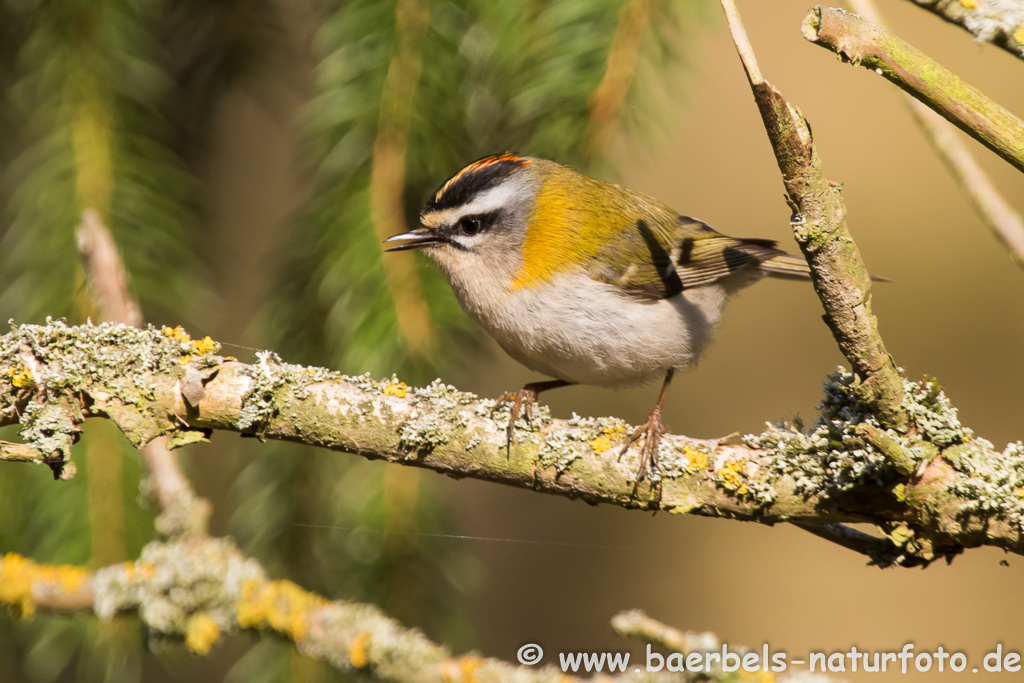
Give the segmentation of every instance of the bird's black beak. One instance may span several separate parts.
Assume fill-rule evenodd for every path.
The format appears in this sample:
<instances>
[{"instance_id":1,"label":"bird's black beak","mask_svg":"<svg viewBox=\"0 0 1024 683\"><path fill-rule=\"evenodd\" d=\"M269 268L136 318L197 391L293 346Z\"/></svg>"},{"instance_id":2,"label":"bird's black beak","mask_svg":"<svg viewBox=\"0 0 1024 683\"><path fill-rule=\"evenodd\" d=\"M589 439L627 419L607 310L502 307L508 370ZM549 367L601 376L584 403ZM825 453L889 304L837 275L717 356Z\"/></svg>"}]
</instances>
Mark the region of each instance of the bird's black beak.
<instances>
[{"instance_id":1,"label":"bird's black beak","mask_svg":"<svg viewBox=\"0 0 1024 683\"><path fill-rule=\"evenodd\" d=\"M406 243L395 246L385 250L387 252L391 252L422 248L442 244L443 240L438 237L430 228L423 227L418 229L405 233L392 236L386 239L385 243L400 241L407 241Z\"/></svg>"}]
</instances>

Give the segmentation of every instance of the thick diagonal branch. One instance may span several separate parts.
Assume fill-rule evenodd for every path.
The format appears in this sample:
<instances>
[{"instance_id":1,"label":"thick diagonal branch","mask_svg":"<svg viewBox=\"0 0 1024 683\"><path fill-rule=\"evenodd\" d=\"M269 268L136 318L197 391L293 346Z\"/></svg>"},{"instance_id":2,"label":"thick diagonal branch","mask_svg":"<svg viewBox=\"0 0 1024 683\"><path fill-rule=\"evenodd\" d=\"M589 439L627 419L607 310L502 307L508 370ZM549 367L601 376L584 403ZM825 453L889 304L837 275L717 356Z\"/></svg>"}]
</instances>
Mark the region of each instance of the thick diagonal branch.
<instances>
[{"instance_id":1,"label":"thick diagonal branch","mask_svg":"<svg viewBox=\"0 0 1024 683\"><path fill-rule=\"evenodd\" d=\"M840 188L826 178L807 122L797 108L786 101L780 92L761 76L733 0L722 0L732 33L777 160L793 215L791 221L795 236L810 266L815 289L825 309L825 320L842 351L863 383L865 399L875 406L884 426L903 430L909 423L903 407L903 388L899 373L879 334L870 301L870 277L855 243L846 226L846 210L840 195Z\"/></svg>"}]
</instances>

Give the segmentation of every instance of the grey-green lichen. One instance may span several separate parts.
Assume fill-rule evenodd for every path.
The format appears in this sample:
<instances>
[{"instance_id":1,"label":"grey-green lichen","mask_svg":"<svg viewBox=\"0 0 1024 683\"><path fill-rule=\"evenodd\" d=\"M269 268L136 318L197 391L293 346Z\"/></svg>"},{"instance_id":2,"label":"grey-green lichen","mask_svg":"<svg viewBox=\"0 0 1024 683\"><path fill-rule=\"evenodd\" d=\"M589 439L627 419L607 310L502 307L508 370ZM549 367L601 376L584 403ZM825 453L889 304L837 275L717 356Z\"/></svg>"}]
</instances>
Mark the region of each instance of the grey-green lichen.
<instances>
[{"instance_id":1,"label":"grey-green lichen","mask_svg":"<svg viewBox=\"0 0 1024 683\"><path fill-rule=\"evenodd\" d=\"M236 608L244 583L249 579L266 580L263 571L255 560L245 558L228 539L206 539L202 542L184 541L169 543L152 542L144 548L139 560L97 570L94 585L94 608L99 618L108 619L123 611L138 610L142 621L157 634L179 636L185 634L190 618L198 614L207 614L222 631L234 629L236 622Z\"/></svg>"},{"instance_id":2,"label":"grey-green lichen","mask_svg":"<svg viewBox=\"0 0 1024 683\"><path fill-rule=\"evenodd\" d=\"M811 430L804 434L799 422L781 422L771 425L760 435L746 435L743 440L750 447L764 450L775 457L770 459L765 475L774 478L787 474L794 480L796 493L814 494L829 486L844 491L868 484L882 485L891 475L891 468L885 457L871 449L856 431L858 424L869 424L885 432L870 409L857 397L855 376L841 367L828 375L824 385L824 397L819 406L819 416Z\"/></svg>"},{"instance_id":3,"label":"grey-green lichen","mask_svg":"<svg viewBox=\"0 0 1024 683\"><path fill-rule=\"evenodd\" d=\"M409 420L402 425L399 435L400 443L405 447L413 451L431 451L437 447L448 442L447 427L436 413L427 413Z\"/></svg>"},{"instance_id":4,"label":"grey-green lichen","mask_svg":"<svg viewBox=\"0 0 1024 683\"><path fill-rule=\"evenodd\" d=\"M250 433L269 424L282 408L278 403L278 391L286 382L286 370L280 357L272 351L261 351L256 353L257 362L243 370L252 381L250 391L243 399L242 408L236 426L243 433Z\"/></svg>"},{"instance_id":5,"label":"grey-green lichen","mask_svg":"<svg viewBox=\"0 0 1024 683\"><path fill-rule=\"evenodd\" d=\"M142 408L155 398L154 373L179 374L189 362L210 357L220 347L209 339L193 340L180 328L140 328L110 323L69 326L62 320L47 319L46 325L12 325L11 333L0 338L0 381L10 382L14 391L5 392L6 399L0 410L6 417L16 416L22 427L21 436L29 444L47 453L62 452L66 457L67 449L77 436L75 424L82 417L74 414L70 405L31 402L19 409L20 389L28 382L53 394L60 392L83 392L99 385L107 395L107 406L117 403Z\"/></svg>"},{"instance_id":6,"label":"grey-green lichen","mask_svg":"<svg viewBox=\"0 0 1024 683\"><path fill-rule=\"evenodd\" d=\"M891 429L884 429L870 407L860 399L855 374L838 367L824 382L824 397L818 407L820 413L812 429L805 433L799 421L768 424L762 434L743 437L747 446L764 450L772 457L763 475L772 479L786 474L794 480L796 493L813 494L831 488L846 491L867 485L884 485L894 478L893 463L869 444L860 430L865 424L884 435L905 452L912 462L919 462L950 446L967 442L973 438L972 432L960 424L956 410L934 380L915 382L903 379L904 396L903 407L915 427L913 435L903 434ZM755 480L748 488L758 484Z\"/></svg>"},{"instance_id":7,"label":"grey-green lichen","mask_svg":"<svg viewBox=\"0 0 1024 683\"><path fill-rule=\"evenodd\" d=\"M960 424L957 412L938 384L935 378L914 382L904 379L904 407L921 437L942 449L952 445L966 442L973 438L973 432Z\"/></svg>"},{"instance_id":8,"label":"grey-green lichen","mask_svg":"<svg viewBox=\"0 0 1024 683\"><path fill-rule=\"evenodd\" d=\"M537 456L537 465L543 469L554 468L556 474L561 474L568 470L570 466L584 455L586 450L584 444L589 443L592 448L600 452L600 448L595 444L604 432L619 429L624 423L620 420L605 418L581 417L574 412L571 418L566 421L567 428L545 436ZM535 420L538 413L543 424L550 421L550 412L545 405L535 410ZM612 447L609 439L606 448Z\"/></svg>"},{"instance_id":9,"label":"grey-green lichen","mask_svg":"<svg viewBox=\"0 0 1024 683\"><path fill-rule=\"evenodd\" d=\"M966 476L956 478L951 490L961 501L960 510L965 514L973 513L985 517L1003 518L1024 532L1024 445L1020 442L1011 443L1001 452L996 451L990 442L979 438L967 444L955 446L944 454L955 470Z\"/></svg>"}]
</instances>

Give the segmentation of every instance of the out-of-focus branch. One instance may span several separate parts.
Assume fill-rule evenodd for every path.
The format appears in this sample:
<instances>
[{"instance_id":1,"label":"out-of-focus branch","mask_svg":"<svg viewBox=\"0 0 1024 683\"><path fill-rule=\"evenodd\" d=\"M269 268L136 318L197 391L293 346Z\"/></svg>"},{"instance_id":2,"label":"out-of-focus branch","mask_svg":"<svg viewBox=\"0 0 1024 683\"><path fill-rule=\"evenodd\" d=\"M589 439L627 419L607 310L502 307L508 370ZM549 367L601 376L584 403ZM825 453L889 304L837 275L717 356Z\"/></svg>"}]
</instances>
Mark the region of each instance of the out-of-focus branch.
<instances>
[{"instance_id":1,"label":"out-of-focus branch","mask_svg":"<svg viewBox=\"0 0 1024 683\"><path fill-rule=\"evenodd\" d=\"M650 26L654 0L629 0L620 7L617 25L608 54L605 72L598 86L587 101L590 112L589 127L589 145L596 150L600 150L604 144L633 82L642 45Z\"/></svg>"},{"instance_id":2,"label":"out-of-focus branch","mask_svg":"<svg viewBox=\"0 0 1024 683\"><path fill-rule=\"evenodd\" d=\"M1017 2L1003 2L987 0L913 0L914 4L926 9L946 20L960 26L972 34L980 42L988 42L998 46L1024 60L1024 4Z\"/></svg>"},{"instance_id":3,"label":"out-of-focus branch","mask_svg":"<svg viewBox=\"0 0 1024 683\"><path fill-rule=\"evenodd\" d=\"M96 211L87 208L76 231L78 247L93 300L103 320L138 327L143 323L140 308L130 293L128 276L113 238ZM158 438L140 447L140 453L150 473L149 484L155 495L162 513L156 521L157 530L166 537L184 534L205 534L211 509L210 504L195 494L175 454L168 450L169 439Z\"/></svg>"},{"instance_id":4,"label":"out-of-focus branch","mask_svg":"<svg viewBox=\"0 0 1024 683\"><path fill-rule=\"evenodd\" d=\"M409 131L413 115L415 95L422 69L423 42L430 20L429 0L398 0L396 7L396 24L395 45L383 87L377 133L373 148L373 158L369 191L371 219L376 236L381 243L389 236L407 231L403 210ZM428 308L413 257L384 258L382 265L395 308L396 318L406 344L414 355L429 357L437 347L437 332Z\"/></svg>"},{"instance_id":5,"label":"out-of-focus branch","mask_svg":"<svg viewBox=\"0 0 1024 683\"><path fill-rule=\"evenodd\" d=\"M1024 122L917 49L879 26L843 10L816 6L809 11L802 25L803 36L809 41L833 51L844 60L878 73L919 100L996 153L1019 170L1024 171Z\"/></svg>"},{"instance_id":6,"label":"out-of-focus branch","mask_svg":"<svg viewBox=\"0 0 1024 683\"><path fill-rule=\"evenodd\" d=\"M61 614L93 613L105 620L117 614L137 614L152 636L184 639L188 648L199 655L208 654L223 634L243 629L288 638L304 655L327 662L334 667L392 683L467 683L515 681L519 683L567 683L584 680L549 665L521 666L473 653L455 657L448 648L428 640L420 631L404 627L372 605L323 598L288 581L270 581L257 560L243 556L229 540L208 538L147 544L139 560L105 567L93 573L78 567L37 564L13 553L0 558L0 602L26 615L39 610ZM721 664L701 673L701 681L732 681L736 674L723 672ZM660 624L656 631L671 642L689 643L687 635ZM661 672L656 680L668 683L692 681L685 673ZM610 683L640 680L629 666L628 673L598 677ZM654 633L651 619L630 627L636 632ZM718 639L706 633L695 644L698 649Z\"/></svg>"},{"instance_id":7,"label":"out-of-focus branch","mask_svg":"<svg viewBox=\"0 0 1024 683\"><path fill-rule=\"evenodd\" d=\"M991 180L947 122L923 103L906 93L899 94L939 156L946 164L954 178L966 194L978 213L1008 250L1012 258L1019 266L1024 267L1024 219L1001 195ZM867 20L879 25L885 24L873 0L849 0L850 6ZM958 2L951 3L963 9Z\"/></svg>"},{"instance_id":8,"label":"out-of-focus branch","mask_svg":"<svg viewBox=\"0 0 1024 683\"><path fill-rule=\"evenodd\" d=\"M762 77L733 0L721 0L733 36L778 163L793 214L791 221L795 236L810 266L813 284L825 310L825 318L841 350L862 382L865 399L874 406L884 426L902 430L909 425L903 405L903 386L899 373L878 332L870 301L870 277L845 221L846 210L837 187L825 177L807 122L797 108L785 100L781 93Z\"/></svg>"},{"instance_id":9,"label":"out-of-focus branch","mask_svg":"<svg viewBox=\"0 0 1024 683\"><path fill-rule=\"evenodd\" d=\"M143 324L141 312L129 290L128 278L115 242L96 210L90 208L83 211L80 223L76 230L77 244L94 304L104 321L121 323L137 327Z\"/></svg>"},{"instance_id":10,"label":"out-of-focus branch","mask_svg":"<svg viewBox=\"0 0 1024 683\"><path fill-rule=\"evenodd\" d=\"M840 371L828 377L821 418L809 432L782 423L745 438L745 445L723 445L667 435L660 450L662 496L634 494L632 458L619 459L617 446L632 429L617 418L555 420L539 409L530 424L519 422L511 454L506 449L507 408L492 414L492 403L438 382L415 390L395 379L380 381L284 363L271 352L259 352L257 364L249 365L215 355L216 343L191 339L182 330L144 330L108 324L71 327L57 321L46 326L23 325L0 337L0 425L20 423L23 441L51 457L68 452L64 445L77 437L77 424L91 415L111 418L137 447L169 434L178 442L202 439L215 428L264 439L282 439L428 469L456 477L469 477L627 508L654 509L775 524L779 522L869 522L887 530L899 549L894 564L919 565L981 545L993 545L1024 555L1024 446L1012 444L1001 453L960 425L954 408L934 384L907 383L904 407L914 418L916 432L906 434L883 428L863 400L854 376ZM7 380L13 369L32 366L32 381L17 387ZM909 477L899 467L913 463Z\"/></svg>"},{"instance_id":11,"label":"out-of-focus branch","mask_svg":"<svg viewBox=\"0 0 1024 683\"><path fill-rule=\"evenodd\" d=\"M625 638L638 639L671 651L683 653L715 651L720 647L719 639L711 632L684 632L654 619L641 610L630 610L619 613L612 618L611 625L614 632Z\"/></svg>"}]
</instances>

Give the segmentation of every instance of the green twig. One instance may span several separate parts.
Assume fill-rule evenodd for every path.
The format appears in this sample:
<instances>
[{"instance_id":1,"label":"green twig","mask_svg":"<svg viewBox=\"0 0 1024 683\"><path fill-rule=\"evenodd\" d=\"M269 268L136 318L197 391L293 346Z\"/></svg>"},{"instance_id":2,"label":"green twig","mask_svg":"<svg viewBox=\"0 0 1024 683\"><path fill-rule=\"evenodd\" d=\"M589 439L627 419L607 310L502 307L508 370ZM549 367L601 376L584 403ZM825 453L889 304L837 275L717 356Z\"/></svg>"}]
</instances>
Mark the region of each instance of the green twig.
<instances>
[{"instance_id":1,"label":"green twig","mask_svg":"<svg viewBox=\"0 0 1024 683\"><path fill-rule=\"evenodd\" d=\"M803 36L809 41L837 53L842 59L876 72L927 105L966 133L986 146L1019 170L1024 171L1024 122L921 52L883 28L843 10L816 6L809 11L802 25Z\"/></svg>"}]
</instances>

